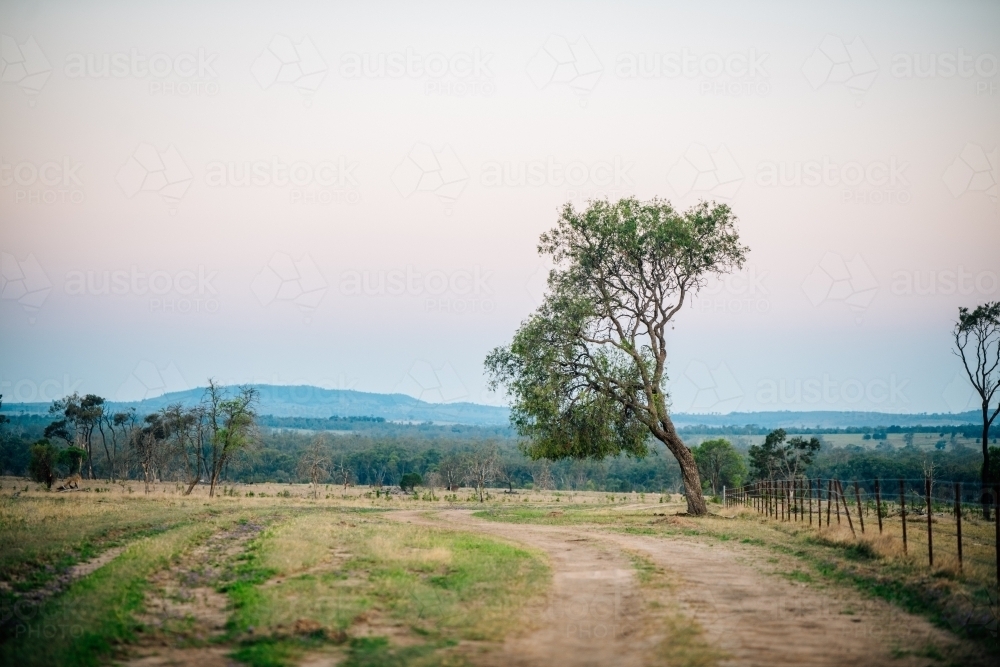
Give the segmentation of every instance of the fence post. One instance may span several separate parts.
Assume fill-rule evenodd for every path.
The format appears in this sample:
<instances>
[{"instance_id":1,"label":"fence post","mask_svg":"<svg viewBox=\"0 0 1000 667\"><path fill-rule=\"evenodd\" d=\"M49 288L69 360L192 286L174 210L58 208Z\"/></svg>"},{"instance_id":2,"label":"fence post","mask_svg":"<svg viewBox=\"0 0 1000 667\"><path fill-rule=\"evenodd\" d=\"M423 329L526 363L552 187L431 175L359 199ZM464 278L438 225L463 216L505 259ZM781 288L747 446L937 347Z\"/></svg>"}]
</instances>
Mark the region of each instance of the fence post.
<instances>
[{"instance_id":1,"label":"fence post","mask_svg":"<svg viewBox=\"0 0 1000 667\"><path fill-rule=\"evenodd\" d=\"M957 549L960 573L963 569L962 533L961 491L961 483L956 481L954 485L955 499L956 529L957 529Z\"/></svg>"},{"instance_id":2,"label":"fence post","mask_svg":"<svg viewBox=\"0 0 1000 667\"><path fill-rule=\"evenodd\" d=\"M831 496L832 480L828 480L827 497L827 509L826 524L828 528L830 525L831 515Z\"/></svg>"},{"instance_id":3,"label":"fence post","mask_svg":"<svg viewBox=\"0 0 1000 667\"><path fill-rule=\"evenodd\" d=\"M881 535L883 531L881 511L880 480L876 477L874 481L874 488L876 497L877 513L879 529L879 534Z\"/></svg>"},{"instance_id":4,"label":"fence post","mask_svg":"<svg viewBox=\"0 0 1000 667\"><path fill-rule=\"evenodd\" d=\"M1000 580L1000 485L995 485L993 489L994 494L995 543L995 551L998 583Z\"/></svg>"},{"instance_id":5,"label":"fence post","mask_svg":"<svg viewBox=\"0 0 1000 667\"><path fill-rule=\"evenodd\" d=\"M809 525L811 526L813 523L813 481L810 479L808 479L809 509Z\"/></svg>"},{"instance_id":6,"label":"fence post","mask_svg":"<svg viewBox=\"0 0 1000 667\"><path fill-rule=\"evenodd\" d=\"M857 479L854 482L854 488L856 499L857 506L859 514L859 521L862 534L866 533L865 532L863 516L863 510L861 501L860 497L859 486Z\"/></svg>"},{"instance_id":7,"label":"fence post","mask_svg":"<svg viewBox=\"0 0 1000 667\"><path fill-rule=\"evenodd\" d=\"M856 537L856 533L853 527L853 523L850 515L848 505L847 507L846 497L843 491L842 483L838 479L837 484L838 490L838 494L844 506L845 514L848 523L852 533L852 536ZM838 506L838 512L839 510L839 504Z\"/></svg>"},{"instance_id":8,"label":"fence post","mask_svg":"<svg viewBox=\"0 0 1000 667\"><path fill-rule=\"evenodd\" d=\"M925 479L925 487L927 510L928 547L929 566L933 567L933 553L932 530L932 513L931 490L931 480L928 475Z\"/></svg>"},{"instance_id":9,"label":"fence post","mask_svg":"<svg viewBox=\"0 0 1000 667\"><path fill-rule=\"evenodd\" d=\"M902 526L902 535L904 554L908 552L907 541L906 514L905 509L905 483L903 479L899 479L900 501L900 507Z\"/></svg>"},{"instance_id":10,"label":"fence post","mask_svg":"<svg viewBox=\"0 0 1000 667\"><path fill-rule=\"evenodd\" d=\"M727 505L726 493L726 489L725 485L723 485L722 494L722 503L725 508Z\"/></svg>"},{"instance_id":11,"label":"fence post","mask_svg":"<svg viewBox=\"0 0 1000 667\"><path fill-rule=\"evenodd\" d=\"M837 521L838 525L841 523L840 514L841 494L840 490L841 485L839 480L834 480L835 507Z\"/></svg>"}]
</instances>

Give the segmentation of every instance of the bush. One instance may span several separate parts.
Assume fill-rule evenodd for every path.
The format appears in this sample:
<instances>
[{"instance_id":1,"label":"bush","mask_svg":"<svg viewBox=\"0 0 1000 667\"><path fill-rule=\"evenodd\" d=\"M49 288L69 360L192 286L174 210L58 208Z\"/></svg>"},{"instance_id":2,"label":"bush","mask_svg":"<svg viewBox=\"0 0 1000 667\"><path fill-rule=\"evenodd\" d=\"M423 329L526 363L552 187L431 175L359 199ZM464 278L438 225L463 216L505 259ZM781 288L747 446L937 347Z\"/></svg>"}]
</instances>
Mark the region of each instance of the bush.
<instances>
[{"instance_id":1,"label":"bush","mask_svg":"<svg viewBox=\"0 0 1000 667\"><path fill-rule=\"evenodd\" d=\"M83 449L75 446L70 446L58 453L58 463L67 467L71 474L80 474L82 469L82 462L86 456L87 452Z\"/></svg>"},{"instance_id":2,"label":"bush","mask_svg":"<svg viewBox=\"0 0 1000 667\"><path fill-rule=\"evenodd\" d=\"M422 485L423 481L421 477L418 473L405 473L400 480L400 488L404 491L412 491L414 487Z\"/></svg>"},{"instance_id":3,"label":"bush","mask_svg":"<svg viewBox=\"0 0 1000 667\"><path fill-rule=\"evenodd\" d=\"M41 440L32 445L30 452L29 471L30 476L34 481L45 484L47 488L51 488L56 478L56 466L59 454L58 450L46 440Z\"/></svg>"}]
</instances>

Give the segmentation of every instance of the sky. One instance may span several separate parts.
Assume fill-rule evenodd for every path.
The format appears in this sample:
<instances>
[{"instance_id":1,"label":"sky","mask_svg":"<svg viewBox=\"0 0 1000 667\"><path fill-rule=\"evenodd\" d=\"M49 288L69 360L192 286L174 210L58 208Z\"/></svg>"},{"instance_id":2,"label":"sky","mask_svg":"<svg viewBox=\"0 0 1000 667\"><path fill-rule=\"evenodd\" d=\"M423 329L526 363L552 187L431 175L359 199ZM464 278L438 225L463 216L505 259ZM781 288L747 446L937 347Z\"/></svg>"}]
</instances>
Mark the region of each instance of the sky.
<instances>
[{"instance_id":1,"label":"sky","mask_svg":"<svg viewBox=\"0 0 1000 667\"><path fill-rule=\"evenodd\" d=\"M959 411L975 405L950 338L959 308L1000 299L1000 163L1000 4L993 2L497 2L7 2L0 5L0 387L4 402L48 401L75 390L127 401L203 385L207 379L405 393L429 401L505 402L487 389L482 361L541 301L549 266L535 248L564 203L628 196L666 198L682 210L704 199L730 204L750 253L743 271L711 282L678 317L670 341L669 387L674 411L796 410Z\"/></svg>"}]
</instances>

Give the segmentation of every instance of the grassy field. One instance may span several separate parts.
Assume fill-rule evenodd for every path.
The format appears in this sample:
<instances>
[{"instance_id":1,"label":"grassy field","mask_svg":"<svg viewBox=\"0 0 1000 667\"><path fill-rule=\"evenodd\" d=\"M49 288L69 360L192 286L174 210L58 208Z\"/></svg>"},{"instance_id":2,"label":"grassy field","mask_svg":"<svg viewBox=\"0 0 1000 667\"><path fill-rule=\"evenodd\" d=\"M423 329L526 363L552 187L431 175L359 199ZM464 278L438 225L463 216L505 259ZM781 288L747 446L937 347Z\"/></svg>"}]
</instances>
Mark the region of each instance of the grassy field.
<instances>
[{"instance_id":1,"label":"grassy field","mask_svg":"<svg viewBox=\"0 0 1000 667\"><path fill-rule=\"evenodd\" d=\"M844 522L826 527L764 518L753 510L712 506L713 516L696 519L676 515L684 510L680 496L589 492L492 492L484 505L468 489L449 494L421 489L414 495L357 487L262 484L226 487L213 499L200 487L189 497L175 484L157 484L147 496L140 486L88 482L72 493L47 492L22 480L0 479L0 664L52 665L212 663L210 659L233 659L252 665L329 664L358 665L474 664L479 653L527 630L525 610L551 587L551 566L545 554L512 541L452 527L415 526L395 519L392 511L469 508L488 521L573 527L663 539L678 536L715 543L724 542L764 551L782 577L814 587L852 589L920 615L987 651L996 652L996 580L992 525L970 517L964 524L966 567L959 573L953 553L954 530L944 517L935 517L936 567L927 567L922 518L909 525L909 553L902 554L898 518L886 518L882 536L870 518L864 536L853 537ZM629 556L642 587L648 616L670 631L659 655L672 664L715 664L723 655L705 643L698 625L668 600L679 579L638 554Z\"/></svg>"}]
</instances>

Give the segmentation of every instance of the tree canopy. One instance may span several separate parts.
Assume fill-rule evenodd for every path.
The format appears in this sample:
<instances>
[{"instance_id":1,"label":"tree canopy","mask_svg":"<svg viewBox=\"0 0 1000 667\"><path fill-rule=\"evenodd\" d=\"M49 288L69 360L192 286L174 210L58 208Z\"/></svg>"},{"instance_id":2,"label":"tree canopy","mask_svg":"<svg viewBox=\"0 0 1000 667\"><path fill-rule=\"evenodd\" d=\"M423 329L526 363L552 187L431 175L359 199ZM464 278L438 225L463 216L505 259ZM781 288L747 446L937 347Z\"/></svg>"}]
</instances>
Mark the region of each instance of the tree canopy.
<instances>
[{"instance_id":1,"label":"tree canopy","mask_svg":"<svg viewBox=\"0 0 1000 667\"><path fill-rule=\"evenodd\" d=\"M519 327L510 345L494 349L485 360L491 388L504 387L512 399L511 422L524 439L524 452L533 459L588 458L598 459L623 453L639 457L647 455L650 435L663 443L679 463L687 495L689 514L707 513L695 459L677 433L669 416L666 335L687 298L701 287L709 275L725 273L743 265L747 249L740 244L735 216L727 205L703 202L681 213L665 200L626 198L616 202L594 201L582 212L567 203L555 227L541 236L538 251L553 259L545 302Z\"/></svg>"}]
</instances>

